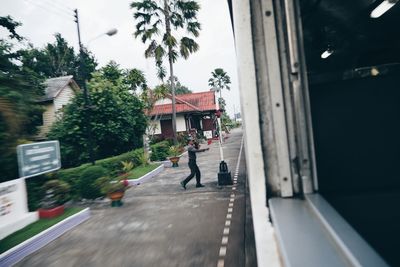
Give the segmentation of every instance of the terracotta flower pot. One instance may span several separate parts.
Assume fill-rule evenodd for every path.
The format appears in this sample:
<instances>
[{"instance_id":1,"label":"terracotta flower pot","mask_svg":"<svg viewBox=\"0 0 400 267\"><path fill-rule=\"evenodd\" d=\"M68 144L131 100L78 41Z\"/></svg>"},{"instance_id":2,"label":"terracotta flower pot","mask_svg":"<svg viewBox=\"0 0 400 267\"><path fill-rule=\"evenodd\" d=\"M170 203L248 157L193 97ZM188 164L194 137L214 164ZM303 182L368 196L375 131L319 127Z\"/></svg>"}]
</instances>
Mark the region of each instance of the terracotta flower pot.
<instances>
[{"instance_id":1,"label":"terracotta flower pot","mask_svg":"<svg viewBox=\"0 0 400 267\"><path fill-rule=\"evenodd\" d=\"M169 159L172 163L173 164L172 167L176 167L180 166L178 164L180 157L176 156L174 157L170 157Z\"/></svg>"},{"instance_id":2,"label":"terracotta flower pot","mask_svg":"<svg viewBox=\"0 0 400 267\"><path fill-rule=\"evenodd\" d=\"M39 218L44 218L48 219L60 216L61 215L64 213L64 205L61 205L51 209L38 209Z\"/></svg>"},{"instance_id":3,"label":"terracotta flower pot","mask_svg":"<svg viewBox=\"0 0 400 267\"><path fill-rule=\"evenodd\" d=\"M124 191L117 191L110 193L106 196L111 200L111 206L114 207L119 207L123 205L122 201L121 201L124 195Z\"/></svg>"}]
</instances>

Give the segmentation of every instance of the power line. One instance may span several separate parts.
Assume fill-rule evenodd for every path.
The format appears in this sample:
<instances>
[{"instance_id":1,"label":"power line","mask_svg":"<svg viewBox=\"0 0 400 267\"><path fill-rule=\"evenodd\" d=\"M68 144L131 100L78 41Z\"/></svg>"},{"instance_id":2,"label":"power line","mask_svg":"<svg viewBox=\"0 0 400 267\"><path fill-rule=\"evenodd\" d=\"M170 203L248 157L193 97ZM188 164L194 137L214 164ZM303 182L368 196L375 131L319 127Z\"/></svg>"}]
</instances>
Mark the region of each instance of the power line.
<instances>
[{"instance_id":1,"label":"power line","mask_svg":"<svg viewBox=\"0 0 400 267\"><path fill-rule=\"evenodd\" d=\"M69 21L73 22L73 17L71 14L72 17L69 17L65 14L53 9L50 9L50 8L46 6L33 1L34 0L25 0L26 3L29 3L35 5L35 6L40 8L52 14L56 14L55 13L60 16Z\"/></svg>"},{"instance_id":2,"label":"power line","mask_svg":"<svg viewBox=\"0 0 400 267\"><path fill-rule=\"evenodd\" d=\"M55 9L65 14L65 15L72 16L73 16L72 12L74 11L68 9L64 9L64 8L56 4L50 0L42 0L46 2L47 3L41 3L44 5L49 5L53 7Z\"/></svg>"},{"instance_id":3,"label":"power line","mask_svg":"<svg viewBox=\"0 0 400 267\"><path fill-rule=\"evenodd\" d=\"M61 2L56 0L52 1L55 2L59 4L61 6L62 6L66 9L70 11L74 11L74 9L65 4L61 1Z\"/></svg>"}]
</instances>

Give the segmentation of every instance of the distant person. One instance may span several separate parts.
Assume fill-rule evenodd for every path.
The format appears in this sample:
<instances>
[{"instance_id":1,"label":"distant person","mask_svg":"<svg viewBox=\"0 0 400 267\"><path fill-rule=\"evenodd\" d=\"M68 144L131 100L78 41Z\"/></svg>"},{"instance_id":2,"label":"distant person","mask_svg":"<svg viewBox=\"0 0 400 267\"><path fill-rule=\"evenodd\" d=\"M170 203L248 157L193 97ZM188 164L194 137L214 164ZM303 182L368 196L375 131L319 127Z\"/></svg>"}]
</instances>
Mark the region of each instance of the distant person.
<instances>
[{"instance_id":1,"label":"distant person","mask_svg":"<svg viewBox=\"0 0 400 267\"><path fill-rule=\"evenodd\" d=\"M204 187L200 180L201 178L201 173L198 166L197 167L196 158L196 153L201 152L203 152L210 149L209 148L201 149L200 149L199 145L195 143L193 138L189 138L187 149L188 153L189 160L188 165L190 169L191 173L190 174L187 178L180 182L181 186L185 189L186 189L186 185L195 175L196 177L196 187Z\"/></svg>"}]
</instances>

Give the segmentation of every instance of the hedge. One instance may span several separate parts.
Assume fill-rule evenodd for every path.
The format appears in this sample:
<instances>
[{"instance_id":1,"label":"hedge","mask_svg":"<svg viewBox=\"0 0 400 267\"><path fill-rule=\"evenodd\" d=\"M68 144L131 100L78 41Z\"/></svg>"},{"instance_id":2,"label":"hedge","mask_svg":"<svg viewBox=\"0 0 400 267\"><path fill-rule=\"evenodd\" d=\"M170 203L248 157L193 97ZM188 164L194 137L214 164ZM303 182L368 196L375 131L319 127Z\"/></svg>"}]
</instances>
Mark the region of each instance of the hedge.
<instances>
[{"instance_id":1,"label":"hedge","mask_svg":"<svg viewBox=\"0 0 400 267\"><path fill-rule=\"evenodd\" d=\"M152 152L150 158L151 161L162 161L166 159L169 155L169 149L170 145L168 141L166 140L161 142L160 142L150 146Z\"/></svg>"},{"instance_id":2,"label":"hedge","mask_svg":"<svg viewBox=\"0 0 400 267\"><path fill-rule=\"evenodd\" d=\"M132 161L135 167L142 164L143 156L143 149L137 149L132 151L124 153L120 155L108 158L97 160L95 166L99 166L105 169L108 174L113 175L119 172L122 168L121 161ZM71 187L71 194L74 199L78 199L81 198L80 187L80 182L82 173L93 165L87 163L75 168L63 169L59 170L56 174L56 177L63 181L67 182Z\"/></svg>"}]
</instances>

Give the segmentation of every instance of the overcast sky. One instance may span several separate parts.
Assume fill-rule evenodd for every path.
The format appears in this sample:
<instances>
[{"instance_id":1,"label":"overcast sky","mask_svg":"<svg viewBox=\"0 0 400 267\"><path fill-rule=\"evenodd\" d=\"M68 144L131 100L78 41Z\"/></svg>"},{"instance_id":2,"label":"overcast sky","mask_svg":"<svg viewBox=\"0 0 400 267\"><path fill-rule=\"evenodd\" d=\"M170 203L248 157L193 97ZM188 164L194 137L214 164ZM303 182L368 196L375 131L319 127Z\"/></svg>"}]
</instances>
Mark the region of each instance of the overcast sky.
<instances>
[{"instance_id":1,"label":"overcast sky","mask_svg":"<svg viewBox=\"0 0 400 267\"><path fill-rule=\"evenodd\" d=\"M115 60L122 68L137 68L143 70L151 88L159 83L157 78L153 59L145 59L143 53L145 47L139 39L135 40L133 36L135 22L132 15L132 11L129 7L131 1L125 0L112 1L106 0L1 0L0 16L9 15L24 24L16 31L21 35L25 37L37 47L42 47L49 42L54 42L54 33L60 32L67 41L77 49L78 45L76 26L74 22L72 9L78 8L80 18L82 42L93 52L101 67L111 60ZM201 7L199 15L199 20L202 25L200 36L197 40L201 49L196 53L190 56L188 60L180 58L174 66L175 74L183 85L195 92L205 91L209 90L208 81L214 68L222 67L232 79L231 91L223 92L223 96L226 100L228 113L232 116L234 107L239 110L239 97L233 36L228 7L226 0L199 0ZM118 34L111 37L105 35L97 37L111 28L118 28ZM0 31L0 37L4 37L5 31Z\"/></svg>"}]
</instances>

